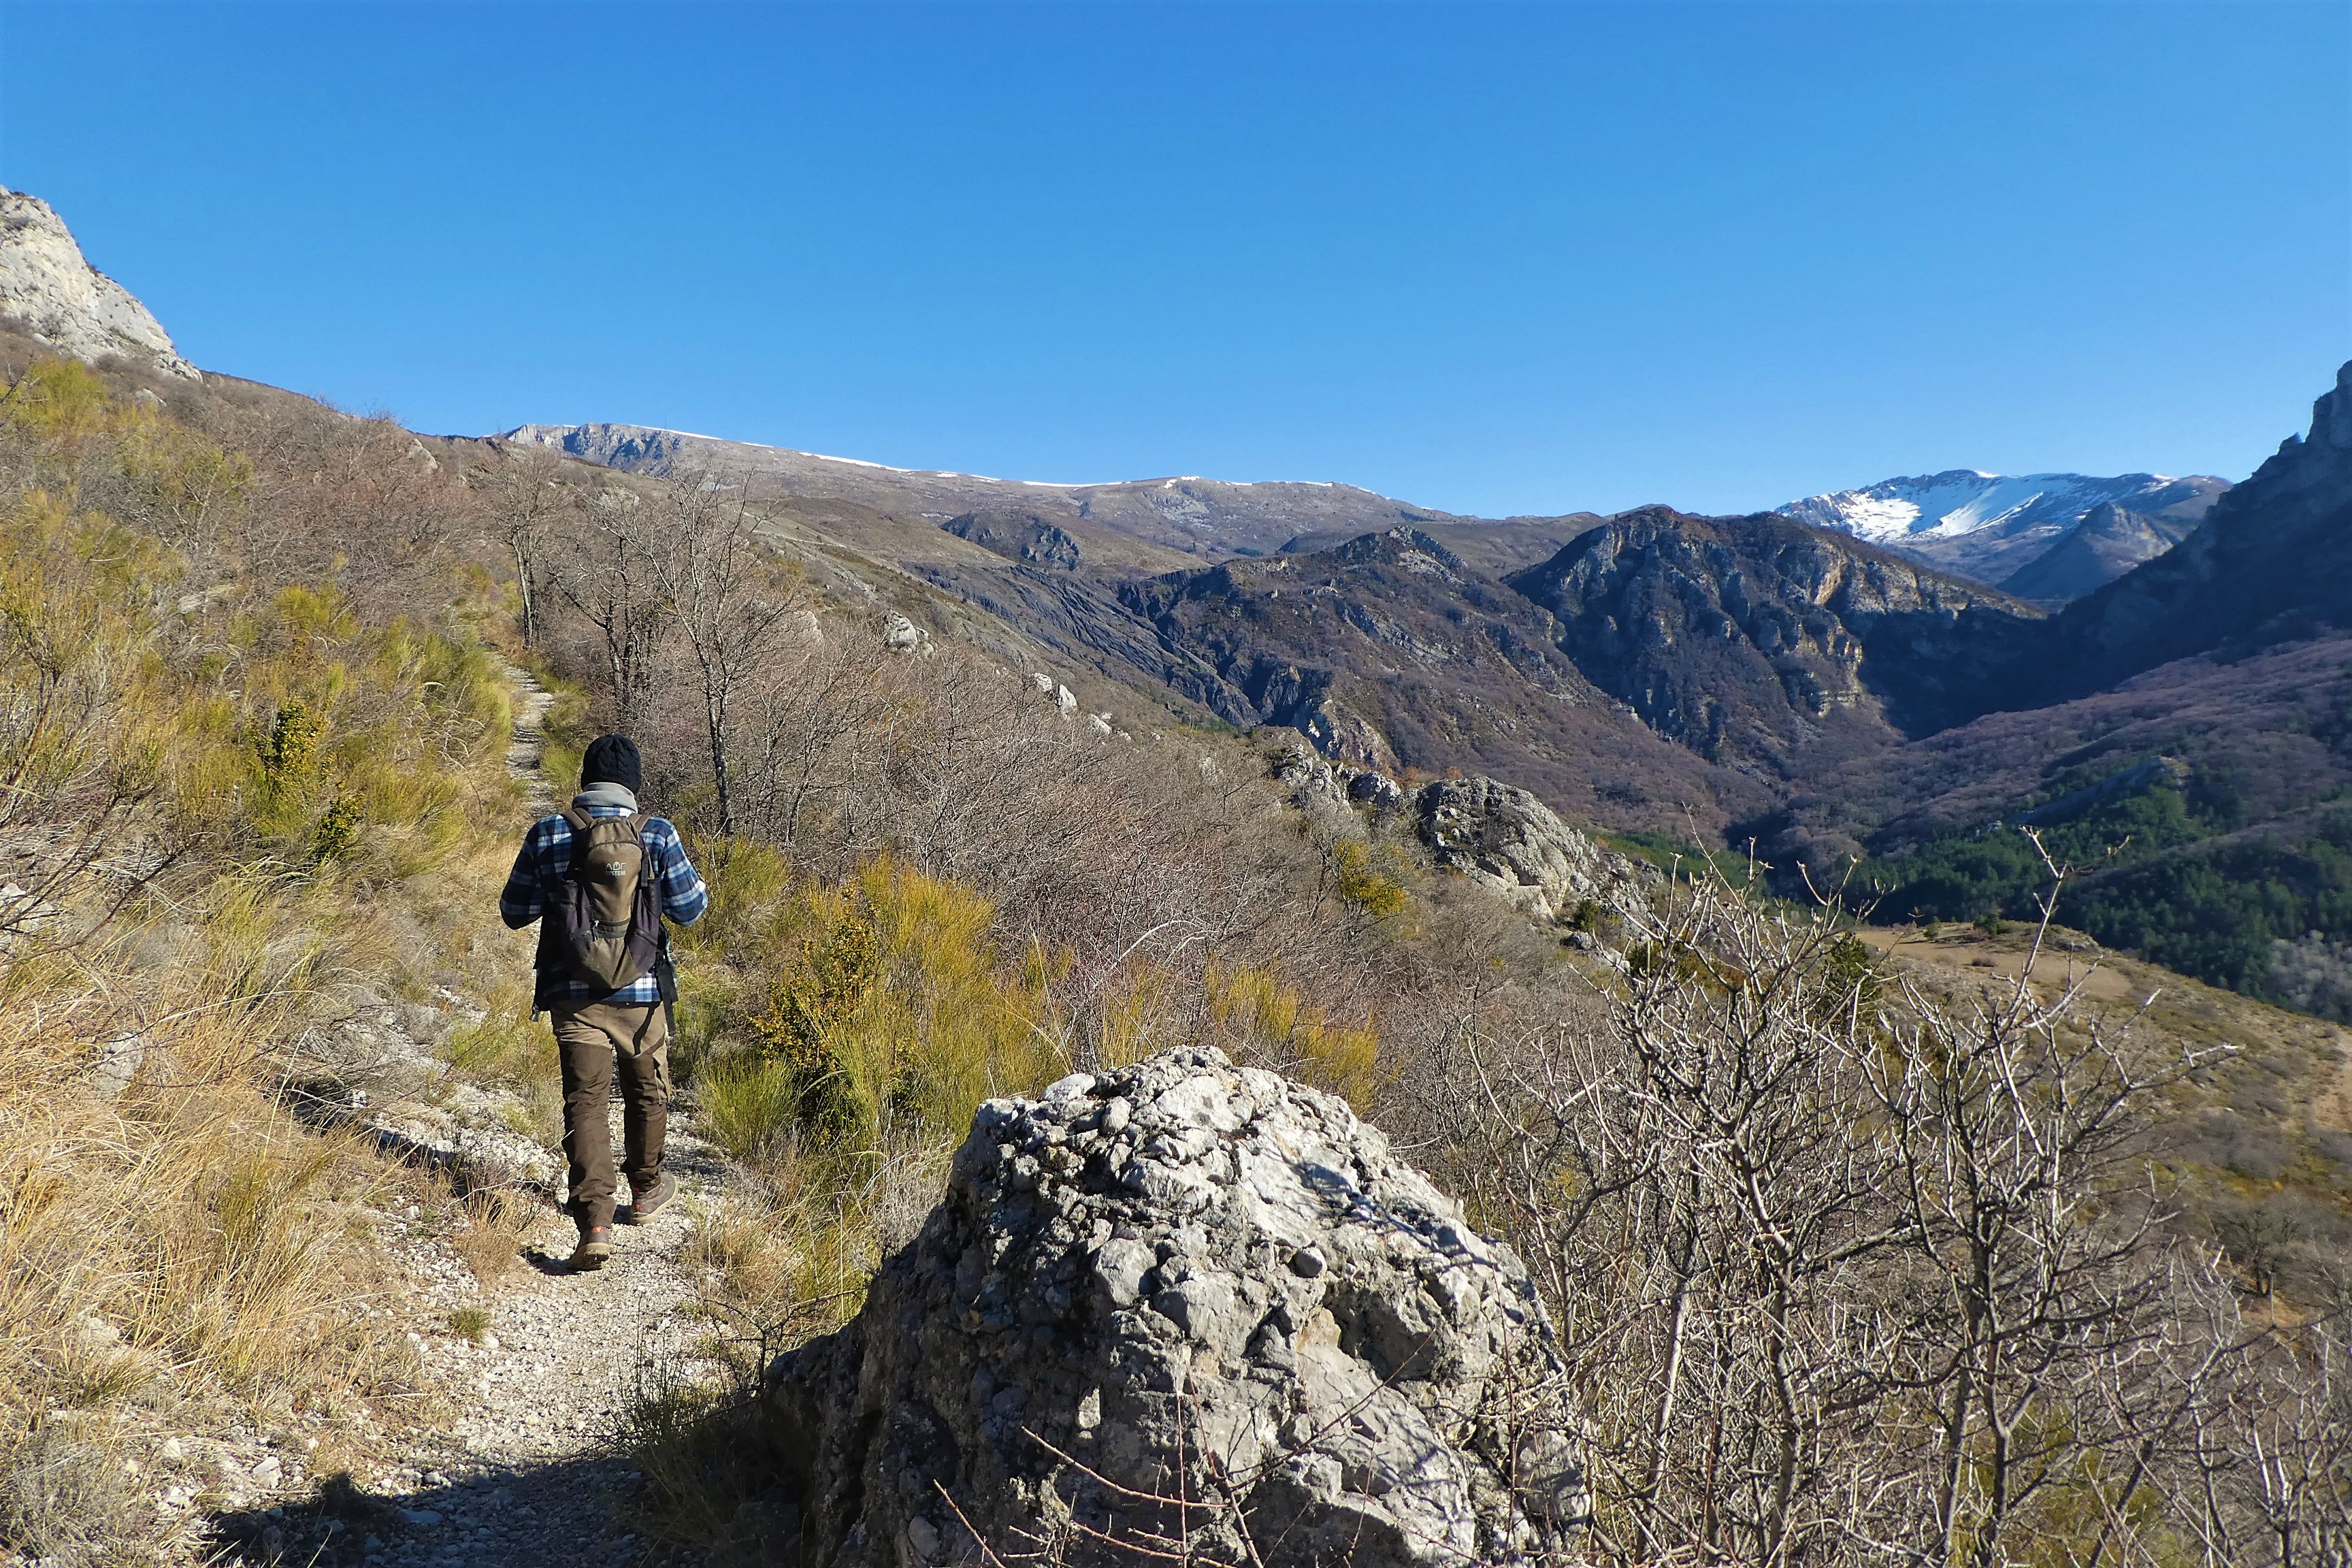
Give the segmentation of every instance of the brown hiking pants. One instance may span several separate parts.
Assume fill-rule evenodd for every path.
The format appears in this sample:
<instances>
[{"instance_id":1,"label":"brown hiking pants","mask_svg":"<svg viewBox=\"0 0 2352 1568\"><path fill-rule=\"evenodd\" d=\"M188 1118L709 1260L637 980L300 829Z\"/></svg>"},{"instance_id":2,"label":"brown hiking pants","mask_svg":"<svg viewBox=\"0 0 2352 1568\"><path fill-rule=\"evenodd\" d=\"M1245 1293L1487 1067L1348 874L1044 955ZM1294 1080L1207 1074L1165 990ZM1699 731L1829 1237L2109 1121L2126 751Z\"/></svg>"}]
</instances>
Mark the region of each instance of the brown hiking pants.
<instances>
[{"instance_id":1,"label":"brown hiking pants","mask_svg":"<svg viewBox=\"0 0 2352 1568\"><path fill-rule=\"evenodd\" d=\"M584 1226L609 1226L614 1214L616 1184L608 1103L616 1066L624 1101L624 1171L635 1185L650 1186L661 1173L669 1089L667 1016L662 1005L629 1005L599 1003L572 1007L558 1005L551 1010L562 1075L571 1213Z\"/></svg>"}]
</instances>

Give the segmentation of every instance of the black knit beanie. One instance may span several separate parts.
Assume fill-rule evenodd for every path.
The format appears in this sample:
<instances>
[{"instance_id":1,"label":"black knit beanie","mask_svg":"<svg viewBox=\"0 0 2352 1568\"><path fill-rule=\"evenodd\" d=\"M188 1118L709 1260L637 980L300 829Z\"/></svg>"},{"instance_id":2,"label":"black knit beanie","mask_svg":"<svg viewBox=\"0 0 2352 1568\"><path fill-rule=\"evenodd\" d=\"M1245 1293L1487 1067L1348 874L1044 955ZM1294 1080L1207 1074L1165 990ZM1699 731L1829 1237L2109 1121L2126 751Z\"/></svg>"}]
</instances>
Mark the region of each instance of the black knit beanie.
<instances>
[{"instance_id":1,"label":"black knit beanie","mask_svg":"<svg viewBox=\"0 0 2352 1568\"><path fill-rule=\"evenodd\" d=\"M635 795L641 788L641 763L637 748L627 737L617 734L603 734L592 742L583 752L581 784L583 789L601 783L617 784Z\"/></svg>"}]
</instances>

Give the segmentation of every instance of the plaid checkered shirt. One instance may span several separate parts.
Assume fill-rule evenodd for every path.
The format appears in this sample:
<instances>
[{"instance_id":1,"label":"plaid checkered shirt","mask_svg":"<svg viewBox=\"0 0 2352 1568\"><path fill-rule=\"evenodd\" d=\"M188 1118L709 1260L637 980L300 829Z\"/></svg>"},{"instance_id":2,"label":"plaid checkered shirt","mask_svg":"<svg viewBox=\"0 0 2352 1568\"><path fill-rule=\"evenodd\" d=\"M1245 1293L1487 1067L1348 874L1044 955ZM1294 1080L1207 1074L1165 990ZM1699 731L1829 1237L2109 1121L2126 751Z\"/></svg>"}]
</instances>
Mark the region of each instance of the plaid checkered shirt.
<instances>
[{"instance_id":1,"label":"plaid checkered shirt","mask_svg":"<svg viewBox=\"0 0 2352 1568\"><path fill-rule=\"evenodd\" d=\"M518 930L541 919L552 890L560 889L569 874L573 834L570 822L558 814L541 818L527 833L499 900L499 913L506 926ZM646 817L641 831L647 876L653 876L667 919L680 925L694 923L708 910L708 889L688 859L677 828L665 818ZM657 981L650 973L613 993L600 994L592 983L554 978L543 972L539 975L534 1005L538 1008L603 1002L624 1005L646 1005L660 1000ZM620 805L574 801L590 817L605 818L634 815Z\"/></svg>"}]
</instances>

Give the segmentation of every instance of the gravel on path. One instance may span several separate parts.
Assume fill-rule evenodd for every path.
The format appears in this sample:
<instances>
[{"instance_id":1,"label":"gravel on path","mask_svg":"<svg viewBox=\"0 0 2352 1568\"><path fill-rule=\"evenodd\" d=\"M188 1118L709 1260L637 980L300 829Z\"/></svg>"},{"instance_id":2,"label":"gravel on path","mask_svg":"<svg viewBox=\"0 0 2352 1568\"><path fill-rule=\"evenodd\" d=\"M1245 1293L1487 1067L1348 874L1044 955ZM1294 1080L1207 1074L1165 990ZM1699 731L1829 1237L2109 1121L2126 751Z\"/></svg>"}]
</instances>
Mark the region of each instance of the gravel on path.
<instances>
[{"instance_id":1,"label":"gravel on path","mask_svg":"<svg viewBox=\"0 0 2352 1568\"><path fill-rule=\"evenodd\" d=\"M208 1521L206 1562L393 1568L571 1568L692 1561L641 1542L629 1528L628 1506L642 1484L617 1441L641 1393L714 1373L705 1354L713 1331L683 1252L717 1198L727 1173L721 1161L674 1107L666 1166L679 1178L679 1195L644 1226L616 1226L614 1258L600 1271L573 1275L566 1264L576 1232L551 1201L526 1237L522 1268L488 1287L479 1283L447 1236L416 1235L416 1210L388 1215L377 1240L396 1261L404 1289L385 1310L406 1320L428 1403L442 1416L400 1464L372 1474L323 1481L284 1458ZM551 1199L562 1172L542 1148L511 1131L512 1096L457 1081L445 1062L419 1060L442 1091L375 1109L363 1124L384 1143L420 1163L491 1161L520 1173ZM541 723L552 698L526 671L509 669L518 698L509 767L531 784L534 806L548 804ZM387 1016L383 1033L396 1043L406 1035ZM259 1462L226 1457L249 1478Z\"/></svg>"}]
</instances>

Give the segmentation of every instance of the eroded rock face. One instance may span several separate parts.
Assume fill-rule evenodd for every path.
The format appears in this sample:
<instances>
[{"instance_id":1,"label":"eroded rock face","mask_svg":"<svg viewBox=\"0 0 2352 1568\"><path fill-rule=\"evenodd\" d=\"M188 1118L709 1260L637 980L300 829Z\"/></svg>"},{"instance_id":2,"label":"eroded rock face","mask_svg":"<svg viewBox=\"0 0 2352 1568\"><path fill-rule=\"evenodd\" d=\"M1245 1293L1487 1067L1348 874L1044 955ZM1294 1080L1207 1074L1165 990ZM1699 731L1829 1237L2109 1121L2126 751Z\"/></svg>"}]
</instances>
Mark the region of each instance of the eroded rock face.
<instances>
[{"instance_id":1,"label":"eroded rock face","mask_svg":"<svg viewBox=\"0 0 2352 1568\"><path fill-rule=\"evenodd\" d=\"M1485 777L1441 781L1411 791L1382 773L1333 762L1296 742L1274 761L1274 773L1294 804L1310 814L1361 809L1377 818L1411 809L1417 835L1437 861L1542 923L1569 920L1589 900L1618 915L1638 916L1646 911L1649 889L1664 879L1656 867L1619 853L1567 822L1532 792Z\"/></svg>"},{"instance_id":2,"label":"eroded rock face","mask_svg":"<svg viewBox=\"0 0 2352 1568\"><path fill-rule=\"evenodd\" d=\"M1561 1363L1525 1268L1465 1226L1458 1210L1337 1100L1204 1050L1182 1049L1112 1074L1066 1079L1037 1101L990 1100L955 1161L949 1193L916 1241L887 1264L854 1323L772 1363L764 1397L803 1505L803 1562L841 1565L969 1563L1054 1548L1071 1564L1148 1562L1136 1549L1187 1541L1196 1561L1281 1567L1519 1563L1570 1535L1586 1510L1579 1448L1560 1407Z\"/></svg>"},{"instance_id":3,"label":"eroded rock face","mask_svg":"<svg viewBox=\"0 0 2352 1568\"><path fill-rule=\"evenodd\" d=\"M1661 879L1656 868L1617 853L1570 825L1528 791L1483 777L1433 783L1418 795L1420 833L1441 864L1457 871L1540 920L1565 918L1588 899L1621 913L1638 914L1645 908L1643 888Z\"/></svg>"},{"instance_id":4,"label":"eroded rock face","mask_svg":"<svg viewBox=\"0 0 2352 1568\"><path fill-rule=\"evenodd\" d=\"M1927 733L1980 713L1988 687L2038 616L2000 594L1852 539L1771 514L1704 519L1649 506L1608 519L1544 562L1504 580L1555 616L1559 647L1591 681L1637 712L1652 728L1713 760L1782 765L1830 725L1857 724L1856 734Z\"/></svg>"},{"instance_id":5,"label":"eroded rock face","mask_svg":"<svg viewBox=\"0 0 2352 1568\"><path fill-rule=\"evenodd\" d=\"M184 379L201 379L197 371L178 355L167 333L151 312L123 287L89 265L65 224L45 202L0 186L0 314L16 317L33 334L64 353L89 362L118 354Z\"/></svg>"}]
</instances>

